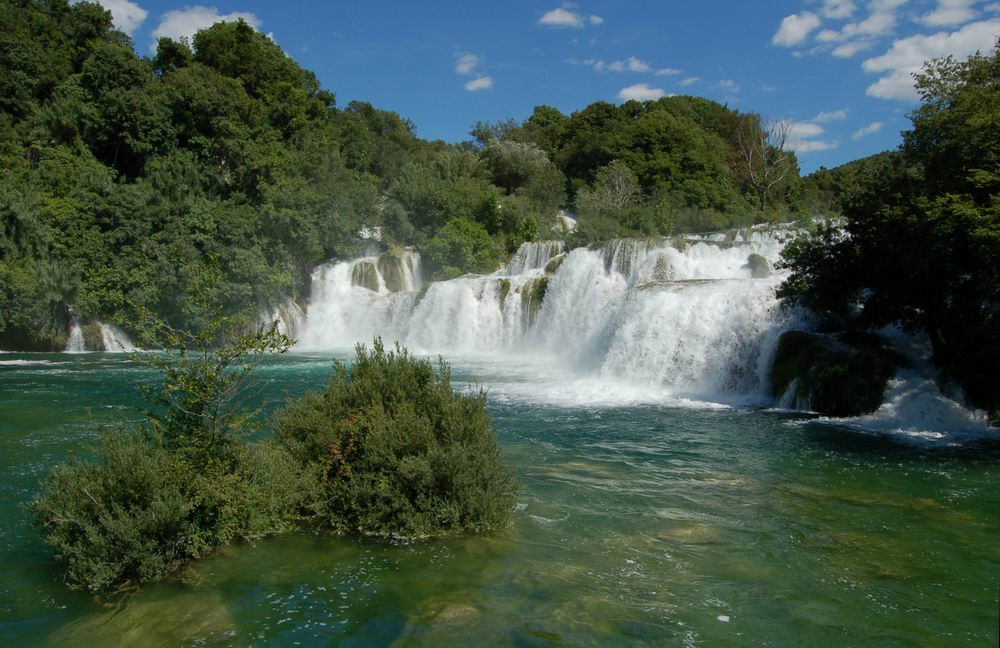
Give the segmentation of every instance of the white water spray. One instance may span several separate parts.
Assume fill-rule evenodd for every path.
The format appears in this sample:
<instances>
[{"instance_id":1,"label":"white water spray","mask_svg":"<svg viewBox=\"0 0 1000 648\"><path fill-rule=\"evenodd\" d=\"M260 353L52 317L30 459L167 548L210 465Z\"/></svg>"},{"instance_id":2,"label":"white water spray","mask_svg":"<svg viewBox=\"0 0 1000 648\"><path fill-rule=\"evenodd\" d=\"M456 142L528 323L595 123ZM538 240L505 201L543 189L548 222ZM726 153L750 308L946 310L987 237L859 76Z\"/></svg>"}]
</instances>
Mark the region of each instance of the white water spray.
<instances>
[{"instance_id":1,"label":"white water spray","mask_svg":"<svg viewBox=\"0 0 1000 648\"><path fill-rule=\"evenodd\" d=\"M656 395L726 402L764 402L768 364L779 333L788 325L773 292L781 276L753 279L748 263L749 254L759 254L774 264L788 235L762 230L734 232L723 240L617 240L596 249L576 249L566 255L562 241L524 243L505 268L485 277L472 275L435 283L420 292L419 254L394 255L403 267L404 280L388 281L385 255L323 265L314 272L311 296L304 317L286 318L283 325L296 332L299 350L344 350L379 335L388 343L396 341L419 353L465 356L530 357L577 378L615 385L619 391L655 388Z\"/></svg>"}]
</instances>

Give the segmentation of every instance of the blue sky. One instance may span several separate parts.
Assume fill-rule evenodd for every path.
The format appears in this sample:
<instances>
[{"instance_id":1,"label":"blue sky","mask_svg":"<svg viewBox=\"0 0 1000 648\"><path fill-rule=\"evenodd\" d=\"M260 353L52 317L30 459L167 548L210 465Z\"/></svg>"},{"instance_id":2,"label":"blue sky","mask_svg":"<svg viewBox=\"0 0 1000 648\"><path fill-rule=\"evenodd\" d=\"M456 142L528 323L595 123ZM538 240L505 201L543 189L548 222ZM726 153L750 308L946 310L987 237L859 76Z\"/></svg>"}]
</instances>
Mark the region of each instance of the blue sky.
<instances>
[{"instance_id":1,"label":"blue sky","mask_svg":"<svg viewBox=\"0 0 1000 648\"><path fill-rule=\"evenodd\" d=\"M896 147L909 123L905 116L917 103L910 76L926 58L990 50L1000 31L1000 3L996 0L845 0L585 2L392 2L372 0L366 3L235 0L202 5L140 0L103 0L118 26L132 35L140 54L149 54L156 35L184 36L219 19L243 18L265 33L337 95L339 106L357 98L412 119L421 138L463 141L475 120L526 119L536 104L549 104L568 114L598 100L617 102L673 94L699 95L791 123L791 141L806 172Z\"/></svg>"}]
</instances>

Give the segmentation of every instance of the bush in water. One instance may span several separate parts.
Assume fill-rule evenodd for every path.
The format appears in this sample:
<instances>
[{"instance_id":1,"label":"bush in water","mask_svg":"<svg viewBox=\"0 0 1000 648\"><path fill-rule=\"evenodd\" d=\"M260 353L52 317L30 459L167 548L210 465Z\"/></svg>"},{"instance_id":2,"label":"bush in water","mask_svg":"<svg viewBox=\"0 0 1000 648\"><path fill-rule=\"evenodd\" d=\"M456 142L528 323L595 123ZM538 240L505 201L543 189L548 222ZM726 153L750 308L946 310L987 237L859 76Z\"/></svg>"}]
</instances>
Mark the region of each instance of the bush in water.
<instances>
[{"instance_id":1,"label":"bush in water","mask_svg":"<svg viewBox=\"0 0 1000 648\"><path fill-rule=\"evenodd\" d=\"M157 580L235 539L252 540L294 529L303 495L310 489L293 458L278 444L267 442L240 447L231 462L216 461L197 467L183 454L156 443L140 431L119 427L104 434L96 461L74 461L56 468L30 506L43 530L43 540L54 549L58 560L66 563L65 581L73 588L101 591L129 581L142 582Z\"/></svg>"},{"instance_id":2,"label":"bush in water","mask_svg":"<svg viewBox=\"0 0 1000 648\"><path fill-rule=\"evenodd\" d=\"M307 476L286 449L270 440L248 445L244 440L252 425L251 417L234 407L260 354L284 352L291 341L273 326L233 338L215 351L208 351L209 336L226 333L225 319L218 319L196 339L175 340L177 351L140 358L163 373L164 382L146 393L152 407L142 425L119 424L104 433L94 461L75 460L56 468L29 506L43 529L43 539L67 565L66 579L70 586L99 591L131 580L143 582L157 579L235 539L252 540L289 530L302 515L301 501L312 490ZM199 349L195 354L184 348L184 342L194 342Z\"/></svg>"},{"instance_id":3,"label":"bush in water","mask_svg":"<svg viewBox=\"0 0 1000 648\"><path fill-rule=\"evenodd\" d=\"M457 394L452 391L449 366L442 362L436 372L429 361L417 359L397 346L395 352L385 350L379 339L370 351L361 344L356 349L356 363L349 369L338 361L335 376L323 392L308 394L277 415L277 433L300 461L309 465L325 490L315 509L339 531L391 537L423 537L465 532L489 532L507 526L515 502L516 484L513 473L503 464L495 428L485 410L485 393Z\"/></svg>"},{"instance_id":4,"label":"bush in water","mask_svg":"<svg viewBox=\"0 0 1000 648\"><path fill-rule=\"evenodd\" d=\"M332 520L335 529L372 535L417 537L459 532L486 532L506 526L514 503L514 475L503 465L482 392L470 396L452 393L447 365L436 374L429 362L413 359L404 351L386 353L378 341L370 354L359 346L357 364L349 371L338 362L336 376L324 393L308 395L280 413L278 423L282 441L245 442L255 417L236 404L260 355L285 351L291 342L273 326L238 337L209 353L207 342L226 332L213 324L192 340L198 351L181 350L144 359L164 374L163 384L145 394L153 406L142 425L118 424L103 434L94 460L76 460L55 468L29 506L42 529L42 537L66 566L65 580L70 586L99 592L125 583L157 580L233 541L254 540L292 530L304 519Z\"/></svg>"}]
</instances>

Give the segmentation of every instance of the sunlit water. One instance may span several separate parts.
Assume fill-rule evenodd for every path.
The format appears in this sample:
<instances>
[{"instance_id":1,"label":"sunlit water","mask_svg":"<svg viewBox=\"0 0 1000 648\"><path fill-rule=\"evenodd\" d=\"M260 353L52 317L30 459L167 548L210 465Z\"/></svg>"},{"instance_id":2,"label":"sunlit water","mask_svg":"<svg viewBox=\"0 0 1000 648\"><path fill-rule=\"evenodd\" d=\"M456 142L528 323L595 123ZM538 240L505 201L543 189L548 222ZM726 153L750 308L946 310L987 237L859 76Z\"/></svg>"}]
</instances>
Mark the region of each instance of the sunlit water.
<instances>
[{"instance_id":1,"label":"sunlit water","mask_svg":"<svg viewBox=\"0 0 1000 648\"><path fill-rule=\"evenodd\" d=\"M64 587L60 570L21 509L49 468L96 441L95 422L133 415L136 385L152 375L118 355L2 355L0 359L0 636L5 646L90 645L533 645L997 645L1000 563L1000 451L995 443L970 438L959 442L862 433L796 415L675 400L659 405L651 392L631 400L609 388L521 364L466 360L455 364L455 383L486 386L504 454L523 486L510 530L495 536L395 545L306 532L226 549L192 567L183 581L149 585L130 596L96 598ZM270 407L324 384L332 372L328 357L297 354L266 364L256 376L267 383L261 397Z\"/></svg>"}]
</instances>

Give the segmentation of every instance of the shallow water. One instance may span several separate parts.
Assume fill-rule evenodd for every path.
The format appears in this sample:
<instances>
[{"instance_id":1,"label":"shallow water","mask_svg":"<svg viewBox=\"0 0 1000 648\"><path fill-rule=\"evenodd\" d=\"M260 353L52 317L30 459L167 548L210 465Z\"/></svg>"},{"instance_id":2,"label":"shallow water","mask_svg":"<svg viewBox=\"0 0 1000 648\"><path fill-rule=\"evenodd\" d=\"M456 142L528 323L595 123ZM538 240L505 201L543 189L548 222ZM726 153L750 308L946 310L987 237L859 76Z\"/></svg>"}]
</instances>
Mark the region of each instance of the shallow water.
<instances>
[{"instance_id":1,"label":"shallow water","mask_svg":"<svg viewBox=\"0 0 1000 648\"><path fill-rule=\"evenodd\" d=\"M304 533L229 548L193 566L183 581L151 585L128 597L97 598L69 590L19 505L30 499L48 468L94 443L96 423L132 414L136 385L153 377L121 355L3 355L0 366L0 636L5 646L112 645L532 645L997 645L1000 561L1000 448L993 442L930 443L909 437L867 434L792 414L674 401L668 406L600 397L602 386L594 383L589 407L586 385L573 385L572 397L558 398L558 374L532 383L533 370L485 360L455 362L455 383L485 385L506 459L523 485L511 529L497 536L394 545ZM292 354L261 367L262 397L269 407L323 384L333 371L325 356Z\"/></svg>"}]
</instances>

